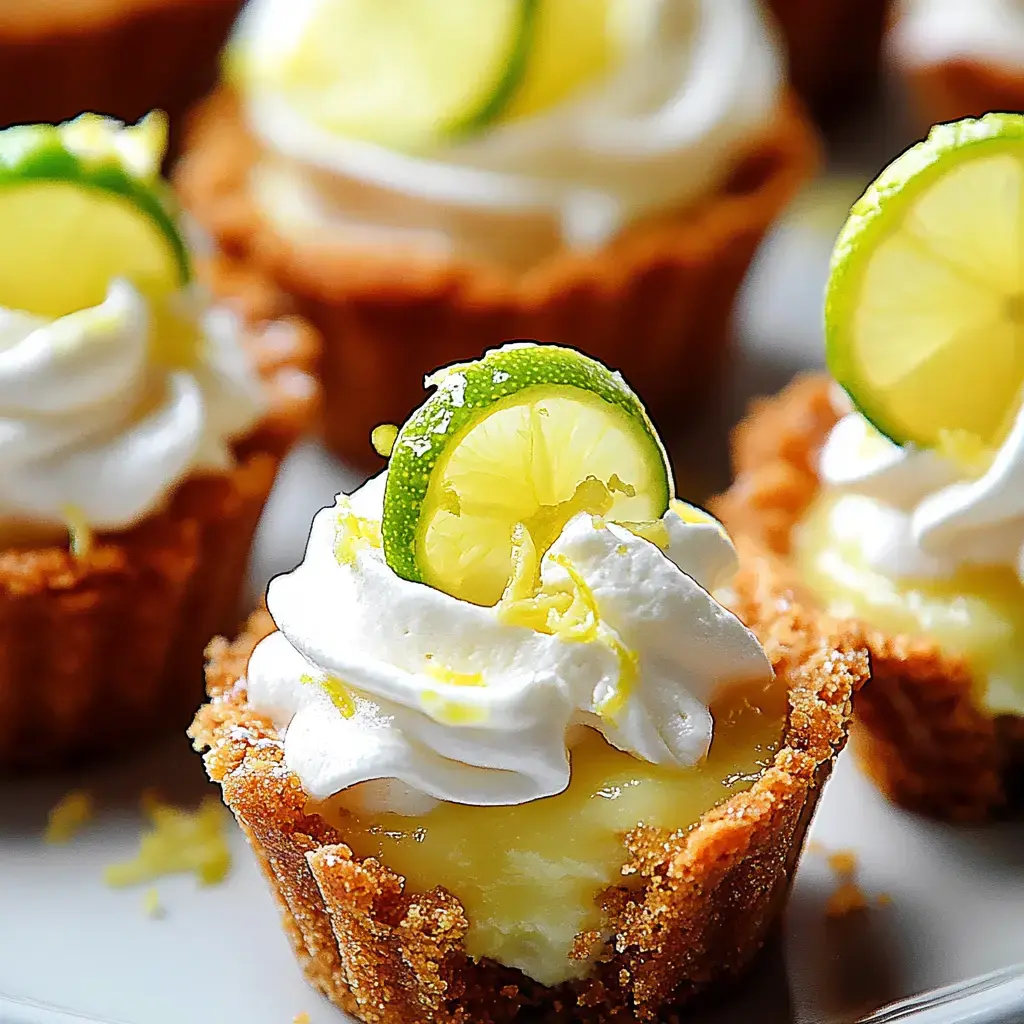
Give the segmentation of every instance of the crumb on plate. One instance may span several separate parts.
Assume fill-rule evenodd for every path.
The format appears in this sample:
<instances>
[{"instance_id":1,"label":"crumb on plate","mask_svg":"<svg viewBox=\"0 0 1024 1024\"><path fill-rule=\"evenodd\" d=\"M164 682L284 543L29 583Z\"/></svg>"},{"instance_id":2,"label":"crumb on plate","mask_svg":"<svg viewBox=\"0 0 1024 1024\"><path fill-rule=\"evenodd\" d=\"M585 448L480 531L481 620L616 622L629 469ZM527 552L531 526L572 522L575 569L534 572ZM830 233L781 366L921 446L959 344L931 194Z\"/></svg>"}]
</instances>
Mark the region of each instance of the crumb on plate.
<instances>
[{"instance_id":1,"label":"crumb on plate","mask_svg":"<svg viewBox=\"0 0 1024 1024\"><path fill-rule=\"evenodd\" d=\"M154 887L150 887L145 892L143 898L143 909L146 916L154 919L158 919L165 916L165 910L160 901L158 890Z\"/></svg>"},{"instance_id":2,"label":"crumb on plate","mask_svg":"<svg viewBox=\"0 0 1024 1024\"><path fill-rule=\"evenodd\" d=\"M856 854L852 850L845 849L834 851L828 854L828 865L833 872L842 879L850 879L855 875L858 863Z\"/></svg>"},{"instance_id":3,"label":"crumb on plate","mask_svg":"<svg viewBox=\"0 0 1024 1024\"><path fill-rule=\"evenodd\" d=\"M825 853L828 866L838 879L838 885L827 901L825 907L825 916L830 919L840 918L852 913L867 909L871 902L856 881L858 858L854 850L846 849L828 850L823 844L817 844L815 852ZM891 897L883 893L876 900L880 906L891 902Z\"/></svg>"},{"instance_id":4,"label":"crumb on plate","mask_svg":"<svg viewBox=\"0 0 1024 1024\"><path fill-rule=\"evenodd\" d=\"M155 796L148 794L143 797L142 808L153 826L141 836L138 854L132 860L106 866L103 879L112 887L124 887L151 881L168 874L194 872L199 882L204 885L217 884L225 878L231 866L231 856L223 831L227 813L217 797L206 797L195 812L161 803Z\"/></svg>"},{"instance_id":5,"label":"crumb on plate","mask_svg":"<svg viewBox=\"0 0 1024 1024\"><path fill-rule=\"evenodd\" d=\"M294 1015L292 1024L310 1024L310 1017L308 1012L304 1011Z\"/></svg>"},{"instance_id":6,"label":"crumb on plate","mask_svg":"<svg viewBox=\"0 0 1024 1024\"><path fill-rule=\"evenodd\" d=\"M856 883L848 879L839 884L826 903L825 912L826 917L831 919L843 917L848 914L866 909L869 904L864 893Z\"/></svg>"},{"instance_id":7,"label":"crumb on plate","mask_svg":"<svg viewBox=\"0 0 1024 1024\"><path fill-rule=\"evenodd\" d=\"M92 795L85 791L73 791L66 794L49 812L47 826L43 837L45 842L53 844L66 844L90 821L94 813L94 801Z\"/></svg>"}]
</instances>

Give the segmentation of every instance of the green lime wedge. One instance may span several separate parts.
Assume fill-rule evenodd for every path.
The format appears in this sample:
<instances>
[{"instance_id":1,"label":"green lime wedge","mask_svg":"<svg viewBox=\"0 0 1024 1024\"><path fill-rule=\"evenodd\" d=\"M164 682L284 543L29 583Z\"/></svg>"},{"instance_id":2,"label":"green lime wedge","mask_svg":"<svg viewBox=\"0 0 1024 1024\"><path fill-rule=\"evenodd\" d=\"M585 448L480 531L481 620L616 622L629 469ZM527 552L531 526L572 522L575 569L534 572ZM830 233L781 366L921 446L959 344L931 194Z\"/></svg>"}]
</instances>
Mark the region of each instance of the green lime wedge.
<instances>
[{"instance_id":1,"label":"green lime wedge","mask_svg":"<svg viewBox=\"0 0 1024 1024\"><path fill-rule=\"evenodd\" d=\"M317 125L337 134L407 150L425 149L439 140L468 136L502 120L527 116L552 106L606 70L622 52L631 22L621 14L625 0L377 0L316 0L285 28L275 25L270 8L254 8L242 21L227 55L227 73L247 90L280 92Z\"/></svg>"},{"instance_id":2,"label":"green lime wedge","mask_svg":"<svg viewBox=\"0 0 1024 1024\"><path fill-rule=\"evenodd\" d=\"M250 86L282 92L314 121L330 131L399 148L419 148L439 136L477 129L498 117L515 92L526 67L539 0L385 0L334 0L314 4L287 43L264 49L261 37L274 28L255 24L259 10L242 23L228 56L229 71Z\"/></svg>"},{"instance_id":3,"label":"green lime wedge","mask_svg":"<svg viewBox=\"0 0 1024 1024\"><path fill-rule=\"evenodd\" d=\"M390 459L382 525L384 553L389 565L401 576L483 606L496 604L511 576L513 531L521 523L529 530L540 553L547 549L572 515L585 510L623 521L658 520L665 512L674 487L665 450L640 401L620 375L572 349L517 342L487 353L482 359L441 370L426 380L437 389L400 429Z\"/></svg>"},{"instance_id":4,"label":"green lime wedge","mask_svg":"<svg viewBox=\"0 0 1024 1024\"><path fill-rule=\"evenodd\" d=\"M982 118L935 126L926 140L908 150L881 174L854 206L834 248L825 309L826 351L829 369L864 415L893 441L970 456L999 445L1019 409L1024 381L1024 117L1016 114L989 114Z\"/></svg>"},{"instance_id":5,"label":"green lime wedge","mask_svg":"<svg viewBox=\"0 0 1024 1024\"><path fill-rule=\"evenodd\" d=\"M187 249L170 212L165 187L156 173L166 140L166 126L160 114L131 127L90 114L66 124L17 126L0 131L0 259L0 306L55 318L101 303L112 278L127 278L152 299L169 295L189 280L191 272Z\"/></svg>"},{"instance_id":6,"label":"green lime wedge","mask_svg":"<svg viewBox=\"0 0 1024 1024\"><path fill-rule=\"evenodd\" d=\"M597 80L620 60L626 48L628 38L635 30L634 20L642 16L633 0L542 0L535 15L523 70L517 83L495 117L505 121L527 117L551 108L583 87Z\"/></svg>"}]
</instances>

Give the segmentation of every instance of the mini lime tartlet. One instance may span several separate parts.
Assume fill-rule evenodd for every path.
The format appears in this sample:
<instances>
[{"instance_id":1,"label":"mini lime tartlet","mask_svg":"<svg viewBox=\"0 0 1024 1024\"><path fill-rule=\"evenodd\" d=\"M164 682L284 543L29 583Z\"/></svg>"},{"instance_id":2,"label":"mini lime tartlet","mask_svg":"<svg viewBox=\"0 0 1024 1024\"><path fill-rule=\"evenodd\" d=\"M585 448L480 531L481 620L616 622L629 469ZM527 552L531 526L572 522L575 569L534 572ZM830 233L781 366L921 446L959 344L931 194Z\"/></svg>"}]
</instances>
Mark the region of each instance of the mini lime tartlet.
<instances>
[{"instance_id":1,"label":"mini lime tartlet","mask_svg":"<svg viewBox=\"0 0 1024 1024\"><path fill-rule=\"evenodd\" d=\"M827 357L836 383L813 376L757 407L735 437L737 482L717 507L727 523L786 556L805 591L831 613L855 620L872 652L873 680L858 697L855 745L869 774L899 804L943 817L976 820L1005 809L1015 801L1014 780L1024 756L1024 417L1024 370L1019 343L1022 303L1020 203L1024 190L1024 117L996 114L940 126L888 167L855 205L835 247L826 305Z\"/></svg>"},{"instance_id":2,"label":"mini lime tartlet","mask_svg":"<svg viewBox=\"0 0 1024 1024\"><path fill-rule=\"evenodd\" d=\"M491 3L349 0L312 0L297 11L290 0L253 0L228 48L223 82L197 110L175 178L184 202L228 255L271 276L323 335L326 444L351 464L380 467L364 438L378 422L399 420L419 399L423 368L467 358L511 338L534 337L565 343L623 368L662 421L692 419L725 375L735 297L760 242L817 163L815 133L786 82L783 56L760 0L495 0Z\"/></svg>"},{"instance_id":3,"label":"mini lime tartlet","mask_svg":"<svg viewBox=\"0 0 1024 1024\"><path fill-rule=\"evenodd\" d=\"M237 639L213 644L207 671L209 699L190 731L279 900L286 930L310 983L363 1022L507 1022L523 1007L558 1011L562 1020L656 1020L706 987L744 969L781 911L813 808L845 738L852 694L869 674L865 652L832 624L785 598L771 561L751 548L739 555L717 520L677 498L665 450L644 408L619 374L571 349L517 342L430 375L431 395L400 428L376 432L389 469L316 514L302 565L271 583L266 604Z\"/></svg>"},{"instance_id":4,"label":"mini lime tartlet","mask_svg":"<svg viewBox=\"0 0 1024 1024\"><path fill-rule=\"evenodd\" d=\"M158 173L167 133L164 118L152 115L132 128L91 114L64 125L18 125L0 134L0 454L0 769L48 765L145 738L159 727L181 724L201 685L203 649L212 636L235 623L253 534L282 458L309 421L318 390L309 372L316 354L315 335L302 323L258 320L213 303L178 225L176 209Z\"/></svg>"}]
</instances>

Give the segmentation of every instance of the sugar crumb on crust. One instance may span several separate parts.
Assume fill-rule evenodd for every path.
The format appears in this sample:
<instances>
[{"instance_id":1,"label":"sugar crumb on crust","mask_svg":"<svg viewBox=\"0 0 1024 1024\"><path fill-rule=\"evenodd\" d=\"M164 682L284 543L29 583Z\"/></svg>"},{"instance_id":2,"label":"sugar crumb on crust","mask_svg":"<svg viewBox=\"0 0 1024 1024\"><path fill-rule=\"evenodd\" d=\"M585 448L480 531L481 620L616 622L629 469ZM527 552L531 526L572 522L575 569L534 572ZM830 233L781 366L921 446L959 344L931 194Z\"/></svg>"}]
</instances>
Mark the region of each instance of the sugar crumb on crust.
<instances>
[{"instance_id":1,"label":"sugar crumb on crust","mask_svg":"<svg viewBox=\"0 0 1024 1024\"><path fill-rule=\"evenodd\" d=\"M124 750L125 737L138 742L159 727L185 726L202 689L202 651L212 635L236 628L238 599L245 575L252 538L282 458L315 416L319 393L313 373L320 352L317 336L308 325L290 318L270 324L290 311L263 286L263 307L242 304L246 346L266 387L267 407L261 421L234 445L236 465L224 472L195 474L178 486L167 506L127 531L96 534L88 551L77 558L65 544L0 551L0 769L53 765L95 753L112 743ZM277 332L272 345L266 341L268 329ZM206 266L199 277L211 280Z\"/></svg>"},{"instance_id":2,"label":"sugar crumb on crust","mask_svg":"<svg viewBox=\"0 0 1024 1024\"><path fill-rule=\"evenodd\" d=\"M893 635L853 622L848 625L872 653L872 683L858 693L852 745L864 770L887 796L904 807L949 820L981 820L1019 802L1019 795L1010 791L1024 764L1024 720L1016 716L991 716L975 704L976 683L964 659L943 652L940 644L930 638ZM832 383L823 375L805 375L774 397L757 402L733 435L733 457L737 477L731 488L714 502L714 510L733 533L751 538L784 558L789 555L793 530L821 488L816 465L819 451L838 417L831 400ZM812 601L791 569L791 592L804 602Z\"/></svg>"},{"instance_id":3,"label":"sugar crumb on crust","mask_svg":"<svg viewBox=\"0 0 1024 1024\"><path fill-rule=\"evenodd\" d=\"M852 694L868 677L867 652L834 622L797 605L776 573L776 562L747 546L735 585L735 609L755 629L790 694L790 711L781 750L754 786L714 807L689 831L675 832L639 827L627 835L625 871L640 877L634 886L609 888L601 898L605 919L603 934L589 933L577 938L577 954L598 953L593 974L586 980L546 989L512 969L467 958L462 943L469 922L459 901L444 889L410 892L403 878L373 859L359 860L345 844L343 833L306 811L307 800L297 779L284 766L281 744L258 742L277 738L271 723L247 706L243 673L254 645L274 628L267 611L257 611L235 643L217 639L208 649L208 703L197 714L190 733L247 837L282 910L284 926L309 981L338 1005L370 1024L429 1021L441 1024L506 1024L525 1006L555 1016L562 1022L676 1021L674 1010L694 994L739 973L758 950L784 902L806 829L823 783L845 741Z\"/></svg>"}]
</instances>

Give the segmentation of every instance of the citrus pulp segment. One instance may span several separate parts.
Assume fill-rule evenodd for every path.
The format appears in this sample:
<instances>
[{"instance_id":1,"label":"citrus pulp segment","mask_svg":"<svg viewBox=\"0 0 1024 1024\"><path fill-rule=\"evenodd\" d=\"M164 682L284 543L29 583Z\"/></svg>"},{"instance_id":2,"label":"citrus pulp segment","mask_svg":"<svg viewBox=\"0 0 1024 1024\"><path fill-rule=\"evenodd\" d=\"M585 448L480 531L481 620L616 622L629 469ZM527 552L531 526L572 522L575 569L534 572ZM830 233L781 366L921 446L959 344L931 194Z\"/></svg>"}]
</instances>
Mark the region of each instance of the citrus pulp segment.
<instances>
[{"instance_id":1,"label":"citrus pulp segment","mask_svg":"<svg viewBox=\"0 0 1024 1024\"><path fill-rule=\"evenodd\" d=\"M150 297L171 294L190 279L190 264L185 245L164 202L159 181L136 176L114 146L74 150L81 136L76 121L67 126L33 125L0 130L0 215L5 243L0 249L0 306L54 318L102 303L112 278L125 277ZM124 127L109 121L111 133Z\"/></svg>"},{"instance_id":2,"label":"citrus pulp segment","mask_svg":"<svg viewBox=\"0 0 1024 1024\"><path fill-rule=\"evenodd\" d=\"M928 137L889 166L858 201L836 243L826 299L826 343L829 368L865 416L896 443L928 447L997 447L1019 408L1024 377L1024 116L994 113L983 118L936 126Z\"/></svg>"},{"instance_id":3,"label":"citrus pulp segment","mask_svg":"<svg viewBox=\"0 0 1024 1024\"><path fill-rule=\"evenodd\" d=\"M384 502L383 539L387 563L400 575L480 605L496 604L512 573L513 532L520 523L529 531L540 555L544 553L573 514L587 512L630 521L656 519L665 513L673 489L666 454L639 400L618 375L574 350L550 346L514 345L493 351L477 362L457 365L427 380L438 388L402 428L392 451Z\"/></svg>"}]
</instances>

